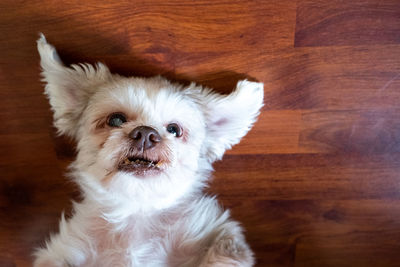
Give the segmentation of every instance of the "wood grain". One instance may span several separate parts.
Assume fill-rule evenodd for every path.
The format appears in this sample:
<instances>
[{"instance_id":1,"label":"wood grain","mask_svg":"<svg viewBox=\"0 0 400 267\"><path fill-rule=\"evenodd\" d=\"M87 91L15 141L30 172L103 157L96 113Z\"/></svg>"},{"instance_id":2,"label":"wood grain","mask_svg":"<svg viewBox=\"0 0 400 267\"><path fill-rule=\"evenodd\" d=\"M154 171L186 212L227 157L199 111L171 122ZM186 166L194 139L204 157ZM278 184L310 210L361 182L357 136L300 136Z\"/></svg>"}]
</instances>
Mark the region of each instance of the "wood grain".
<instances>
[{"instance_id":1,"label":"wood grain","mask_svg":"<svg viewBox=\"0 0 400 267\"><path fill-rule=\"evenodd\" d=\"M396 217L400 215L399 200L329 200L325 199L319 200L304 199L299 200L249 200L228 199L224 204L233 208L233 215L243 221L250 242L256 251L263 251L258 258L258 266L398 266L398 251L400 247L398 240L400 236L399 223ZM235 211L240 210L240 214Z\"/></svg>"},{"instance_id":2,"label":"wood grain","mask_svg":"<svg viewBox=\"0 0 400 267\"><path fill-rule=\"evenodd\" d=\"M327 46L350 45L358 45L395 44L399 44L400 40L400 22L399 18L400 10L397 0L381 1L359 0L348 1L336 0L331 1L311 0L299 0L297 7L297 13L295 43L295 47L306 46Z\"/></svg>"},{"instance_id":3,"label":"wood grain","mask_svg":"<svg viewBox=\"0 0 400 267\"><path fill-rule=\"evenodd\" d=\"M244 1L240 0L212 1L205 0L95 1L6 0L0 2L0 102L0 266L31 266L33 249L44 242L51 231L55 231L62 211L70 212L70 199L80 199L76 188L65 176L66 167L74 156L74 143L65 138L56 136L51 120L52 116L39 78L39 61L35 41L41 31L55 45L66 63L103 61L114 72L126 75L150 76L161 74L175 81L186 83L194 81L224 93L230 92L240 78L258 80L265 83L265 105L258 121L251 132L220 161L215 164L216 171L207 193L218 195L219 199L246 228L246 236L257 257L257 266L399 266L400 256L400 103L400 1L353 0Z\"/></svg>"}]
</instances>

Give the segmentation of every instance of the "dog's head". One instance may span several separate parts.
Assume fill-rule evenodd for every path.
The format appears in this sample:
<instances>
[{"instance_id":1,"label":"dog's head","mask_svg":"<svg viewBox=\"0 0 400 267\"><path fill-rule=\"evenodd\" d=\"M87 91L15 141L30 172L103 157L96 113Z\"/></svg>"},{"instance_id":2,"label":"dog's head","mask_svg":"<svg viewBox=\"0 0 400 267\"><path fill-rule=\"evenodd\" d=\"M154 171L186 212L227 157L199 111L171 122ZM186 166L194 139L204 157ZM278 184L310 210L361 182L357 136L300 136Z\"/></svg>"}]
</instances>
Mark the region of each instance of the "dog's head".
<instances>
[{"instance_id":1,"label":"dog's head","mask_svg":"<svg viewBox=\"0 0 400 267\"><path fill-rule=\"evenodd\" d=\"M187 87L172 83L161 77L147 78L128 78L110 73L107 67L100 63L95 66L84 64L64 66L53 47L42 36L38 41L38 48L41 58L42 74L46 83L45 91L49 99L54 115L54 123L59 132L75 138L78 144L78 156L73 166L84 190L105 194L112 192L113 196L123 197L127 200L139 199L152 207L166 207L179 198L200 188L208 176L212 162L222 157L224 151L240 141L255 121L262 106L263 92L263 84L246 81L239 81L236 88L231 94L225 96L215 93L208 89L192 84Z\"/></svg>"}]
</instances>

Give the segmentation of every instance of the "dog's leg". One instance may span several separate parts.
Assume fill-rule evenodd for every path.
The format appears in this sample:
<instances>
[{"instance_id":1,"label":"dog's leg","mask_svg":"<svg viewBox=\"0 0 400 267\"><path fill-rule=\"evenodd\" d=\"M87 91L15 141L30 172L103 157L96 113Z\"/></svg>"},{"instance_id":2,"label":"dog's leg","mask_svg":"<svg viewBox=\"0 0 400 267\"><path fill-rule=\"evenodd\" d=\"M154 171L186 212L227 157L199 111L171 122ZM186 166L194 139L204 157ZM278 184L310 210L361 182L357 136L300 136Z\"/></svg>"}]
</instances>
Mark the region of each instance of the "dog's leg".
<instances>
[{"instance_id":1,"label":"dog's leg","mask_svg":"<svg viewBox=\"0 0 400 267\"><path fill-rule=\"evenodd\" d=\"M200 267L225 267L232 266L249 267L254 265L254 261L253 254L246 242L243 234L242 233L242 229L236 222L228 221L219 228L219 232L207 252L201 263Z\"/></svg>"},{"instance_id":2,"label":"dog's leg","mask_svg":"<svg viewBox=\"0 0 400 267\"><path fill-rule=\"evenodd\" d=\"M61 267L78 266L84 262L90 250L90 246L89 239L83 231L82 227L84 223L76 215L67 221L65 219L63 215L60 222L60 231L58 234L51 236L50 241L46 243L46 248L41 248L34 253L35 259L33 267Z\"/></svg>"}]
</instances>

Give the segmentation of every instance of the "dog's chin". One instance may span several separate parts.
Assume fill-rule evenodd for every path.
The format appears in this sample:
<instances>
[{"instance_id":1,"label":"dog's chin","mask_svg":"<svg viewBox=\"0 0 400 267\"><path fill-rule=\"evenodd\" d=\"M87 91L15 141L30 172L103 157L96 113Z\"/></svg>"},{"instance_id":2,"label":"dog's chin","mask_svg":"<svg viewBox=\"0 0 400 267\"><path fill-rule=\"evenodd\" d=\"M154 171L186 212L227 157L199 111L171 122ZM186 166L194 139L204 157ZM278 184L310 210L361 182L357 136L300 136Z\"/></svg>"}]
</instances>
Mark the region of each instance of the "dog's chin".
<instances>
[{"instance_id":1,"label":"dog's chin","mask_svg":"<svg viewBox=\"0 0 400 267\"><path fill-rule=\"evenodd\" d=\"M138 156L133 156L123 159L118 165L118 171L125 172L137 177L143 178L160 175L163 171L165 163L160 160L146 158Z\"/></svg>"}]
</instances>

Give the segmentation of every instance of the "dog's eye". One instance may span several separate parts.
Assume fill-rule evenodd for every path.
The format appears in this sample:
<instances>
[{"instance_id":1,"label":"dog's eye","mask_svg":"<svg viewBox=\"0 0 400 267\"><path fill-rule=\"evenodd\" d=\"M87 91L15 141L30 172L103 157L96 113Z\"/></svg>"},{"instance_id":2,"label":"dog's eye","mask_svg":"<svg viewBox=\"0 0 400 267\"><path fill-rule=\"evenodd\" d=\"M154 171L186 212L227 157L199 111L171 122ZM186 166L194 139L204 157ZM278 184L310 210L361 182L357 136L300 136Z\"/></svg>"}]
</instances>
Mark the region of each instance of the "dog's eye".
<instances>
[{"instance_id":1,"label":"dog's eye","mask_svg":"<svg viewBox=\"0 0 400 267\"><path fill-rule=\"evenodd\" d=\"M170 133L174 135L176 137L181 137L183 133L182 129L178 124L174 123L171 123L167 125L166 130Z\"/></svg>"},{"instance_id":2,"label":"dog's eye","mask_svg":"<svg viewBox=\"0 0 400 267\"><path fill-rule=\"evenodd\" d=\"M119 113L115 113L110 115L107 121L107 124L112 127L119 127L124 123L127 121L125 116L123 114Z\"/></svg>"}]
</instances>

